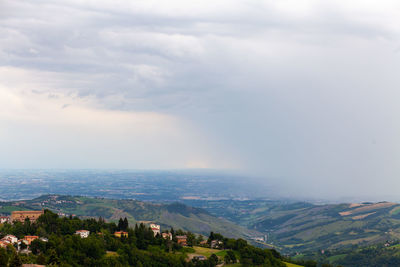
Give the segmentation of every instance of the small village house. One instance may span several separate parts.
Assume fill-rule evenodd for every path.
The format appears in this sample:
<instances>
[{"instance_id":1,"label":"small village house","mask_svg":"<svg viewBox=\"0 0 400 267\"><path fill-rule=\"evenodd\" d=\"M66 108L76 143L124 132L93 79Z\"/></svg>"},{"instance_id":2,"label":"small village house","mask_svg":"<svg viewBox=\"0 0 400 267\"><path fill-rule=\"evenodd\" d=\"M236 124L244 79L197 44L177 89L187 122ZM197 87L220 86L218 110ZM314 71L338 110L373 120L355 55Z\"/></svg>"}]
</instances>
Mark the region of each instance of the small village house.
<instances>
[{"instance_id":1,"label":"small village house","mask_svg":"<svg viewBox=\"0 0 400 267\"><path fill-rule=\"evenodd\" d=\"M162 233L162 237L165 239L173 240L172 239L172 234L170 233Z\"/></svg>"},{"instance_id":2,"label":"small village house","mask_svg":"<svg viewBox=\"0 0 400 267\"><path fill-rule=\"evenodd\" d=\"M128 232L120 231L118 231L114 233L114 236L121 238L122 236L127 237L128 237Z\"/></svg>"},{"instance_id":3,"label":"small village house","mask_svg":"<svg viewBox=\"0 0 400 267\"><path fill-rule=\"evenodd\" d=\"M31 244L31 242L39 238L39 236L25 236L23 240L26 240L26 244L29 245Z\"/></svg>"},{"instance_id":4,"label":"small village house","mask_svg":"<svg viewBox=\"0 0 400 267\"><path fill-rule=\"evenodd\" d=\"M6 248L9 243L4 241L0 240L0 248Z\"/></svg>"},{"instance_id":5,"label":"small village house","mask_svg":"<svg viewBox=\"0 0 400 267\"><path fill-rule=\"evenodd\" d=\"M218 240L212 240L210 244L210 247L213 248L220 248L222 246L223 242Z\"/></svg>"},{"instance_id":6,"label":"small village house","mask_svg":"<svg viewBox=\"0 0 400 267\"><path fill-rule=\"evenodd\" d=\"M202 247L203 246L207 245L207 240L204 240L199 243Z\"/></svg>"},{"instance_id":7,"label":"small village house","mask_svg":"<svg viewBox=\"0 0 400 267\"><path fill-rule=\"evenodd\" d=\"M80 235L81 238L87 238L89 236L90 232L91 231L85 230L77 230L75 234Z\"/></svg>"},{"instance_id":8,"label":"small village house","mask_svg":"<svg viewBox=\"0 0 400 267\"><path fill-rule=\"evenodd\" d=\"M8 216L0 216L0 223L2 224L11 222L10 221L10 217Z\"/></svg>"},{"instance_id":9,"label":"small village house","mask_svg":"<svg viewBox=\"0 0 400 267\"><path fill-rule=\"evenodd\" d=\"M11 215L11 220L12 222L17 221L21 222L23 223L28 217L31 222L36 222L36 221L40 216L44 214L44 211L42 210L38 211L13 211Z\"/></svg>"},{"instance_id":10,"label":"small village house","mask_svg":"<svg viewBox=\"0 0 400 267\"><path fill-rule=\"evenodd\" d=\"M160 225L154 224L150 224L150 227L154 234L155 237L157 234L160 234Z\"/></svg>"},{"instance_id":11,"label":"small village house","mask_svg":"<svg viewBox=\"0 0 400 267\"><path fill-rule=\"evenodd\" d=\"M18 242L18 238L16 236L12 235L8 235L4 236L1 240L4 242L7 242L13 244L17 243Z\"/></svg>"},{"instance_id":12,"label":"small village house","mask_svg":"<svg viewBox=\"0 0 400 267\"><path fill-rule=\"evenodd\" d=\"M176 236L177 242L179 245L186 246L187 244L187 236L185 235L181 235L183 236Z\"/></svg>"}]
</instances>

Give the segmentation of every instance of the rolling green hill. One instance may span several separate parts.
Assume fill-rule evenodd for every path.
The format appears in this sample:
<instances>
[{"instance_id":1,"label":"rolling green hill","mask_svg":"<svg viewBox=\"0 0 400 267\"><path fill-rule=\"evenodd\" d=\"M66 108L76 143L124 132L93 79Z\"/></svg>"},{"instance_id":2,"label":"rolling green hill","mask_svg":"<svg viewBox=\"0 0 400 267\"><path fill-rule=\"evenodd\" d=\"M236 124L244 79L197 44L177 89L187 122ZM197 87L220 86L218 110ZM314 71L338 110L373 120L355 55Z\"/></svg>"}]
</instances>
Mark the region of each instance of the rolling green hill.
<instances>
[{"instance_id":1,"label":"rolling green hill","mask_svg":"<svg viewBox=\"0 0 400 267\"><path fill-rule=\"evenodd\" d=\"M74 215L82 217L102 217L107 220L116 221L120 218L127 217L131 224L144 222L154 222L159 224L163 227L179 229L196 233L207 235L212 231L217 232L229 237L238 238L249 238L250 236L259 235L257 231L249 230L224 219L213 216L203 209L190 207L179 203L165 204L161 204L131 200L119 200L100 198L93 198L77 196L46 195L30 200L11 202L0 202L0 213L9 214L12 210L49 209L58 213L63 213L67 215Z\"/></svg>"},{"instance_id":2,"label":"rolling green hill","mask_svg":"<svg viewBox=\"0 0 400 267\"><path fill-rule=\"evenodd\" d=\"M400 205L395 203L382 202L380 203L325 205L308 207L292 210L274 212L258 218L251 227L254 229L271 232L271 236L286 248L294 249L298 250L303 249L332 249L354 245L365 245L400 239L400 218L399 213Z\"/></svg>"},{"instance_id":3,"label":"rolling green hill","mask_svg":"<svg viewBox=\"0 0 400 267\"><path fill-rule=\"evenodd\" d=\"M352 204L335 204L315 205L308 203L301 203L255 200L247 201L223 201L188 203L205 209L213 214L218 214L240 225L268 234L268 243L272 243L284 251L289 252L312 250L321 250L342 248L357 245L367 246L372 244L383 243L389 240L400 240L400 204L387 202Z\"/></svg>"}]
</instances>

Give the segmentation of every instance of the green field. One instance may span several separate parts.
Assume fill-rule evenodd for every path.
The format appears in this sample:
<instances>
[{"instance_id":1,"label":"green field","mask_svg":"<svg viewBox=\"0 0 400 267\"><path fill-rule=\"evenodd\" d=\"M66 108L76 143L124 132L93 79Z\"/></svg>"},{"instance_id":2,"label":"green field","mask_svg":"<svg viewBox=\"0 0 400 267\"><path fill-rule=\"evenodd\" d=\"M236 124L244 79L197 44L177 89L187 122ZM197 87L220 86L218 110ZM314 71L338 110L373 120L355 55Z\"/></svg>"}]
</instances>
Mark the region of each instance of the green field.
<instances>
[{"instance_id":1,"label":"green field","mask_svg":"<svg viewBox=\"0 0 400 267\"><path fill-rule=\"evenodd\" d=\"M21 207L15 206L0 206L0 213L9 214L13 211L16 211L21 210ZM24 208L24 210L31 210L31 208Z\"/></svg>"},{"instance_id":2,"label":"green field","mask_svg":"<svg viewBox=\"0 0 400 267\"><path fill-rule=\"evenodd\" d=\"M215 255L220 256L223 254L224 257L226 253L226 252L221 250L208 248L201 247L195 246L193 246L194 251L195 249L195 254L199 254L204 256L208 258L213 254L217 254ZM224 252L225 254L222 253ZM218 255L219 254L221 255Z\"/></svg>"},{"instance_id":3,"label":"green field","mask_svg":"<svg viewBox=\"0 0 400 267\"><path fill-rule=\"evenodd\" d=\"M296 264L284 262L285 263L287 267L303 267L301 266Z\"/></svg>"}]
</instances>

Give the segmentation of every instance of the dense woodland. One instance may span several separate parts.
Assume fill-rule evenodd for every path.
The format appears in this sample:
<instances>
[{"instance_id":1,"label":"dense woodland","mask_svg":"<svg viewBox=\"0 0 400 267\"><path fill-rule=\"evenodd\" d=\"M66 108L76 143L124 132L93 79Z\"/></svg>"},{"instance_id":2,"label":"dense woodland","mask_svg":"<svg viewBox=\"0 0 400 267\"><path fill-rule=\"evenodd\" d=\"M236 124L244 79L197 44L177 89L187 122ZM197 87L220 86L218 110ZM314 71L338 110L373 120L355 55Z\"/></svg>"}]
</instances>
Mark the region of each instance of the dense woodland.
<instances>
[{"instance_id":1,"label":"dense woodland","mask_svg":"<svg viewBox=\"0 0 400 267\"><path fill-rule=\"evenodd\" d=\"M361 266L365 267L374 266L385 267L400 266L400 243L397 241L391 241L390 243L380 244L363 247L356 245L347 248L334 250L327 250L323 253L319 252L307 252L300 256L304 259L295 258L297 259L285 259L285 261L295 263L304 266L318 266L316 262L320 263L319 265L324 267L335 266Z\"/></svg>"},{"instance_id":2,"label":"dense woodland","mask_svg":"<svg viewBox=\"0 0 400 267\"><path fill-rule=\"evenodd\" d=\"M154 236L151 229L142 224L129 227L126 219L120 220L118 224L106 222L102 219L82 219L70 217L60 217L47 209L44 214L34 224L27 220L23 223L5 224L0 227L0 238L8 234L14 235L21 239L26 235L35 235L47 238L47 242L37 239L32 242L29 248L31 253L26 254L18 253L15 247L10 245L6 248L0 248L0 266L19 266L23 263L32 263L59 266L167 266L200 266L215 266L223 261L230 263L240 262L243 266L286 266L281 260L280 254L274 250L257 248L250 245L244 239L232 239L226 238L219 234L211 233L205 246L209 246L212 240L220 240L220 248L228 251L222 260L214 254L204 261L195 260L189 261L187 257L188 253L193 252L191 246L199 244L203 240L203 236L198 236L192 233L179 230L169 229L173 236L173 240L163 239L160 235ZM188 247L183 247L177 244L175 236L186 234ZM82 229L89 230L90 234L88 238L82 238L74 232ZM128 237L114 237L114 231L122 230L128 232Z\"/></svg>"}]
</instances>

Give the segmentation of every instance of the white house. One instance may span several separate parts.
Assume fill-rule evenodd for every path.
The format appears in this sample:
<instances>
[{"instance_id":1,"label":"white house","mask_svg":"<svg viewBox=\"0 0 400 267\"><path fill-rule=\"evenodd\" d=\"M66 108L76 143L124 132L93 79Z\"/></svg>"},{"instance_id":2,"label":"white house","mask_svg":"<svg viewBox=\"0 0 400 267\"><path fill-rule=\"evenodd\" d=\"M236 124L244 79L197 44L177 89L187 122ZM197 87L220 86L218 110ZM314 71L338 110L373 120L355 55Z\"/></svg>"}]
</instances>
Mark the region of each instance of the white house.
<instances>
[{"instance_id":1,"label":"white house","mask_svg":"<svg viewBox=\"0 0 400 267\"><path fill-rule=\"evenodd\" d=\"M16 236L12 235L7 235L0 240L4 241L8 241L12 244L14 244L18 242L18 238Z\"/></svg>"},{"instance_id":2,"label":"white house","mask_svg":"<svg viewBox=\"0 0 400 267\"><path fill-rule=\"evenodd\" d=\"M9 223L10 221L10 217L6 216L0 216L0 223L3 224L7 222Z\"/></svg>"},{"instance_id":3,"label":"white house","mask_svg":"<svg viewBox=\"0 0 400 267\"><path fill-rule=\"evenodd\" d=\"M172 234L170 233L162 233L162 237L165 239L173 240L172 239Z\"/></svg>"},{"instance_id":4,"label":"white house","mask_svg":"<svg viewBox=\"0 0 400 267\"><path fill-rule=\"evenodd\" d=\"M150 224L150 227L154 234L155 237L157 234L160 234L160 225L154 224Z\"/></svg>"},{"instance_id":5,"label":"white house","mask_svg":"<svg viewBox=\"0 0 400 267\"><path fill-rule=\"evenodd\" d=\"M90 232L91 231L85 230L77 230L75 234L81 235L79 236L82 238L87 238L89 236Z\"/></svg>"}]
</instances>

